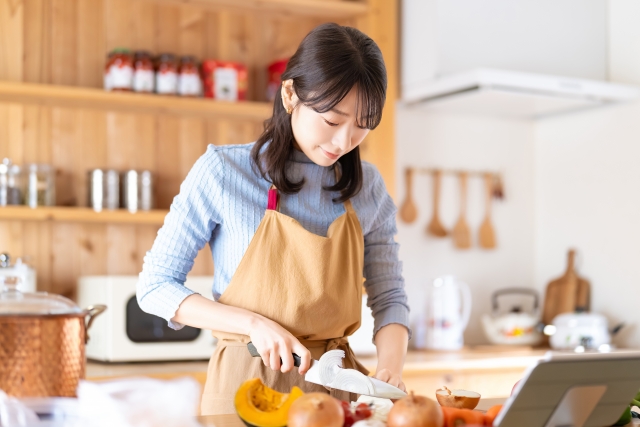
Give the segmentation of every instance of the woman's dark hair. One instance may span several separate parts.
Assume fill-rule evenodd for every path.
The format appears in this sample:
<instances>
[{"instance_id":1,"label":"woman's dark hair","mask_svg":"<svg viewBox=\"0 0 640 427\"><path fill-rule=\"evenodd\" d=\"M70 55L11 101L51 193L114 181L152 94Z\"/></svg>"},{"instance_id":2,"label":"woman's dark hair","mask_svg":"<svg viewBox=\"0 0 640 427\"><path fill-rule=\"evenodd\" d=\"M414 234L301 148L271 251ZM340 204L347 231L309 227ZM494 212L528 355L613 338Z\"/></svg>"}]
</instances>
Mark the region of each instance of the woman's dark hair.
<instances>
[{"instance_id":1,"label":"woman's dark hair","mask_svg":"<svg viewBox=\"0 0 640 427\"><path fill-rule=\"evenodd\" d=\"M321 113L331 110L349 93L352 88L357 87L356 115L358 125L373 130L380 122L386 95L387 77L381 51L373 40L357 29L338 25L334 23L327 23L317 27L308 34L288 62L286 70L282 75L282 81L293 79L293 88L301 103ZM264 131L257 140L251 152L252 160L262 177L273 183L278 189L286 194L298 193L304 185L304 178L299 182L291 182L286 175L286 164L295 148L290 116L283 106L281 91L277 90L272 117L264 122ZM333 186L323 187L328 191L340 191L340 196L333 202L343 202L356 195L362 187L363 175L359 151L357 147L339 159L341 174L339 181Z\"/></svg>"}]
</instances>

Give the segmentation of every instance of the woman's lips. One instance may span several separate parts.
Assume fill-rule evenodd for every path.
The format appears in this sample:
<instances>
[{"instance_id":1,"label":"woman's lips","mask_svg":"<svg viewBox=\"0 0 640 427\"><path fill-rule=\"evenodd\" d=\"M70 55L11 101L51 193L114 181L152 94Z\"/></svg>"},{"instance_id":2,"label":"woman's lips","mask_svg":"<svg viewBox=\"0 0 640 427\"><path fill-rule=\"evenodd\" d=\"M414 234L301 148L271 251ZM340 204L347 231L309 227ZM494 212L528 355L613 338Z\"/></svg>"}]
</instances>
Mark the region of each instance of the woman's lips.
<instances>
[{"instance_id":1,"label":"woman's lips","mask_svg":"<svg viewBox=\"0 0 640 427\"><path fill-rule=\"evenodd\" d=\"M339 158L341 156L338 154L334 154L325 150L321 147L320 147L323 152L325 155L327 157L332 160L335 160Z\"/></svg>"}]
</instances>

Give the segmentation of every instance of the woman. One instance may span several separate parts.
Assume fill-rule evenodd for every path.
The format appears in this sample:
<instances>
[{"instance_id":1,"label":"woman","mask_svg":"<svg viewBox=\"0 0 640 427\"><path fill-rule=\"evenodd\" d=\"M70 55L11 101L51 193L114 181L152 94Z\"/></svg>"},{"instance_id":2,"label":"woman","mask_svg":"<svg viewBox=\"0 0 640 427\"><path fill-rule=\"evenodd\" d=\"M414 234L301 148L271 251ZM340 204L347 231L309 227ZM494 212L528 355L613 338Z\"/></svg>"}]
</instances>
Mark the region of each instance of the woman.
<instances>
[{"instance_id":1,"label":"woman","mask_svg":"<svg viewBox=\"0 0 640 427\"><path fill-rule=\"evenodd\" d=\"M369 131L379 125L386 94L386 72L380 50L372 40L358 30L327 23L309 32L290 61L284 74L280 96L275 100L272 118L266 121L264 131L255 144L209 147L184 180L150 252L146 255L136 294L142 310L165 318L175 330L185 325L212 330L219 342L210 362L201 407L203 415L233 413L233 395L243 381L257 376L277 391L288 392L294 384L306 391L328 391L319 385L303 381L313 359L332 349L345 350L344 366L367 372L356 360L346 338L360 326L363 279L375 320L374 337L378 355L377 378L404 389L401 376L409 335L407 301L394 237L396 209L375 166L361 162L358 147ZM215 264L213 291L215 302L192 292L183 285L198 252L207 242L211 247ZM252 341L262 358L252 358L245 345ZM330 393L343 400L355 399L355 395L334 390ZM294 369L292 352L302 357L301 367Z\"/></svg>"}]
</instances>

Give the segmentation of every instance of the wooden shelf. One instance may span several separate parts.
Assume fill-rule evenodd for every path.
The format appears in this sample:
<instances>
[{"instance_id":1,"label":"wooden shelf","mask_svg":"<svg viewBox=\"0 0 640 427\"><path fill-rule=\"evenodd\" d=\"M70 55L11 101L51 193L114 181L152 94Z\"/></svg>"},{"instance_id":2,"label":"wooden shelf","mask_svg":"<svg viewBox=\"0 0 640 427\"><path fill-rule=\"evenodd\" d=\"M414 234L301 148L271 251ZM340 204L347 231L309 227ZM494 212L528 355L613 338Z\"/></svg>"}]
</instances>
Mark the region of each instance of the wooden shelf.
<instances>
[{"instance_id":1,"label":"wooden shelf","mask_svg":"<svg viewBox=\"0 0 640 427\"><path fill-rule=\"evenodd\" d=\"M269 117L272 111L272 103L243 101L239 102L225 102L202 98L186 98L175 96L169 96L122 92L108 92L101 89L14 82L0 81L0 102L28 103L58 107L81 108L86 108L121 112L122 111L146 114L169 114L189 116L197 116L210 118L217 117L251 119L263 120Z\"/></svg>"},{"instance_id":2,"label":"wooden shelf","mask_svg":"<svg viewBox=\"0 0 640 427\"><path fill-rule=\"evenodd\" d=\"M7 206L5 207L0 207L0 220L25 221L46 221L69 222L99 223L134 224L157 225L162 225L168 210L163 210L141 211L135 213L131 213L122 209L111 211L96 212L90 208L76 207L41 207L33 209L25 206Z\"/></svg>"},{"instance_id":3,"label":"wooden shelf","mask_svg":"<svg viewBox=\"0 0 640 427\"><path fill-rule=\"evenodd\" d=\"M349 0L151 0L154 1L196 5L206 7L221 7L239 9L247 9L263 11L273 11L291 14L339 18L348 18L366 14L369 10L369 6L367 2L363 1Z\"/></svg>"}]
</instances>

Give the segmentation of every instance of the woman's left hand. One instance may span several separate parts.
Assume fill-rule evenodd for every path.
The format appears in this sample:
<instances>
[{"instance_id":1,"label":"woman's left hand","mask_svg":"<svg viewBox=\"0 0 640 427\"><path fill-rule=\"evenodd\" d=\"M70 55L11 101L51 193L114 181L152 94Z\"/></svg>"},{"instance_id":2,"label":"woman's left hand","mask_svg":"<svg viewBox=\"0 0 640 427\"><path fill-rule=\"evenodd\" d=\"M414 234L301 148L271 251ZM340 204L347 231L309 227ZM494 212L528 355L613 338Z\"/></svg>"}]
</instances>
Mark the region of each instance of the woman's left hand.
<instances>
[{"instance_id":1,"label":"woman's left hand","mask_svg":"<svg viewBox=\"0 0 640 427\"><path fill-rule=\"evenodd\" d=\"M390 384L406 392L406 388L402 380L400 373L394 373L390 371L390 370L386 368L381 368L383 369L378 369L374 377L375 378Z\"/></svg>"}]
</instances>

